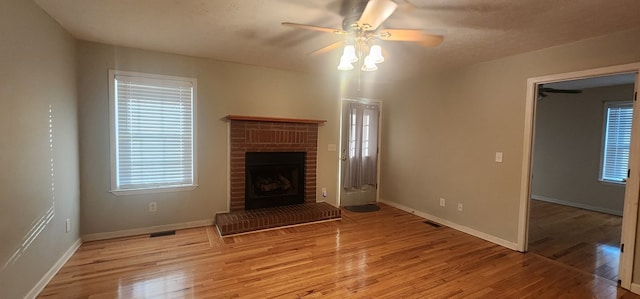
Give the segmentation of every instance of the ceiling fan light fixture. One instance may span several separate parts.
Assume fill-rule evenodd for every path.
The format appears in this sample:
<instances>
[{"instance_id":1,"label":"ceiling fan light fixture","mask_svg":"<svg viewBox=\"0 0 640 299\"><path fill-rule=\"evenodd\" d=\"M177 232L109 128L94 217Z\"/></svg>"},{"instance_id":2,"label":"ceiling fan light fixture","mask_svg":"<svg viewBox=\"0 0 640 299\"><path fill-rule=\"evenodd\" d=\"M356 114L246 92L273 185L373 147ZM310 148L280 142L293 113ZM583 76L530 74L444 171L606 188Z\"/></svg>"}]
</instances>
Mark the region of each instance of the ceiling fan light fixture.
<instances>
[{"instance_id":1,"label":"ceiling fan light fixture","mask_svg":"<svg viewBox=\"0 0 640 299\"><path fill-rule=\"evenodd\" d=\"M370 50L370 52L368 56L366 56L371 58L369 59L372 59L374 63L380 63L384 62L384 58L382 55L381 45L373 45Z\"/></svg>"},{"instance_id":2,"label":"ceiling fan light fixture","mask_svg":"<svg viewBox=\"0 0 640 299\"><path fill-rule=\"evenodd\" d=\"M344 58L344 55L342 59L341 57L340 63L338 67L338 70L351 70L354 68L352 64L351 60L347 59Z\"/></svg>"},{"instance_id":3,"label":"ceiling fan light fixture","mask_svg":"<svg viewBox=\"0 0 640 299\"><path fill-rule=\"evenodd\" d=\"M413 42L425 47L434 47L442 43L444 36L431 34L419 29L389 29L382 25L398 8L398 0L350 0L348 6L344 0L342 15L346 16L342 21L342 29L336 29L320 26L287 22L283 22L281 25L308 30L343 35L345 39L333 43L311 53L312 55L324 53L334 50L345 44L338 68L340 70L350 70L354 68L353 63L358 62L358 66L363 71L373 71L377 70L376 64L384 62L381 46L374 43L378 41L390 41Z\"/></svg>"},{"instance_id":4,"label":"ceiling fan light fixture","mask_svg":"<svg viewBox=\"0 0 640 299\"><path fill-rule=\"evenodd\" d=\"M353 45L346 45L344 49L343 54L341 58L341 62L342 64L342 60L347 60L351 63L358 61L358 57L356 55L355 46Z\"/></svg>"},{"instance_id":5,"label":"ceiling fan light fixture","mask_svg":"<svg viewBox=\"0 0 640 299\"><path fill-rule=\"evenodd\" d=\"M367 56L364 60L364 63L361 69L363 71L374 71L378 69L374 61L371 56Z\"/></svg>"}]
</instances>

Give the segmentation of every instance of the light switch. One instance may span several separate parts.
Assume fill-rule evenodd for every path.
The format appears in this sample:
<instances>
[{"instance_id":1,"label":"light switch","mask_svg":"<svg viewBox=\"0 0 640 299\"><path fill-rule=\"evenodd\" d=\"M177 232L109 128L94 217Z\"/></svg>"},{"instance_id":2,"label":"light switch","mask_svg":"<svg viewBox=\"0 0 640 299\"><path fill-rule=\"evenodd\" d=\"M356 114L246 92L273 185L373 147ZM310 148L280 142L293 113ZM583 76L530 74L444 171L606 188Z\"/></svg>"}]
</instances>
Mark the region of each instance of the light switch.
<instances>
[{"instance_id":1,"label":"light switch","mask_svg":"<svg viewBox=\"0 0 640 299\"><path fill-rule=\"evenodd\" d=\"M503 161L503 152L496 152L495 155L495 162L500 163L504 162Z\"/></svg>"}]
</instances>

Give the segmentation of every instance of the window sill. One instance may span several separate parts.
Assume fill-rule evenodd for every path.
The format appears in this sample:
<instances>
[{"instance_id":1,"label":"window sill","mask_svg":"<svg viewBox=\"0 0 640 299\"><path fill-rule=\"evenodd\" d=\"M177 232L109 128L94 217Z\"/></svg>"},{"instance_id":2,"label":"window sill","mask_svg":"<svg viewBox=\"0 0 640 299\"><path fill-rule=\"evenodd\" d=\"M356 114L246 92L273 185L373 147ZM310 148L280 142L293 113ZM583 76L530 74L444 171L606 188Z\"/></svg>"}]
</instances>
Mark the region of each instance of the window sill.
<instances>
[{"instance_id":1,"label":"window sill","mask_svg":"<svg viewBox=\"0 0 640 299\"><path fill-rule=\"evenodd\" d=\"M109 191L117 196L133 195L142 194L161 193L174 192L189 191L193 190L199 186L197 185L190 185L186 186L164 187L158 188L134 189L112 190Z\"/></svg>"},{"instance_id":2,"label":"window sill","mask_svg":"<svg viewBox=\"0 0 640 299\"><path fill-rule=\"evenodd\" d=\"M626 182L608 181L602 180L598 180L599 183L605 185L621 187L625 187L626 186Z\"/></svg>"}]
</instances>

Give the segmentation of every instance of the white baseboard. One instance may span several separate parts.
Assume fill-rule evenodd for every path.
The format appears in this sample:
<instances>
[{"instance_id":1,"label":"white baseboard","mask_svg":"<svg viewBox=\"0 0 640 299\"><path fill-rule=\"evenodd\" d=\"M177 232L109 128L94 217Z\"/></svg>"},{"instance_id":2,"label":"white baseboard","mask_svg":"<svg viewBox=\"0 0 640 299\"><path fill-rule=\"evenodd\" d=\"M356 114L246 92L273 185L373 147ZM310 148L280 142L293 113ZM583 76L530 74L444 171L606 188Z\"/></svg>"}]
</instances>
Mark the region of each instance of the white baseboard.
<instances>
[{"instance_id":1,"label":"white baseboard","mask_svg":"<svg viewBox=\"0 0 640 299\"><path fill-rule=\"evenodd\" d=\"M76 251L82 244L82 239L77 239L71 246L38 282L30 291L24 298L28 298L29 299L37 297L41 291L42 291L55 275L73 255Z\"/></svg>"},{"instance_id":2,"label":"white baseboard","mask_svg":"<svg viewBox=\"0 0 640 299\"><path fill-rule=\"evenodd\" d=\"M386 201L381 199L380 202L399 209L405 211L446 226L454 229L468 234L485 240L510 249L517 251L517 244L474 229L431 215L414 209L394 202Z\"/></svg>"},{"instance_id":3,"label":"white baseboard","mask_svg":"<svg viewBox=\"0 0 640 299\"><path fill-rule=\"evenodd\" d=\"M631 283L630 291L636 294L640 294L640 284L635 283Z\"/></svg>"},{"instance_id":4,"label":"white baseboard","mask_svg":"<svg viewBox=\"0 0 640 299\"><path fill-rule=\"evenodd\" d=\"M201 220L182 223L171 224L154 226L148 227L117 231L91 234L83 235L82 238L83 242L91 241L108 239L138 235L147 234L164 231L184 229L206 226L215 224L213 219L204 219L206 220Z\"/></svg>"},{"instance_id":5,"label":"white baseboard","mask_svg":"<svg viewBox=\"0 0 640 299\"><path fill-rule=\"evenodd\" d=\"M563 205L584 209L613 215L622 216L624 211L619 211L611 209L583 204L552 198L543 196L535 195L531 195L531 199L547 202Z\"/></svg>"}]
</instances>

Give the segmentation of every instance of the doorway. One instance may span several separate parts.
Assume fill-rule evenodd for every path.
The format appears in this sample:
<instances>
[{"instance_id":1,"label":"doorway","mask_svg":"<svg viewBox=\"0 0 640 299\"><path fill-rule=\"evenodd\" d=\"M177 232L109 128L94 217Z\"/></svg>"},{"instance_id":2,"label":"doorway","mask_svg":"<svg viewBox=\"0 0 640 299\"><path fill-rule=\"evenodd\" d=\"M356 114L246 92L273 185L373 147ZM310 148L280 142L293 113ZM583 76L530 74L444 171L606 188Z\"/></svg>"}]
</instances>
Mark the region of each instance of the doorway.
<instances>
[{"instance_id":1,"label":"doorway","mask_svg":"<svg viewBox=\"0 0 640 299\"><path fill-rule=\"evenodd\" d=\"M538 95L536 99L531 186L531 198L529 216L529 251L591 274L617 281L620 252L621 229L631 130L632 103L634 92L635 74L614 75L544 84L538 84Z\"/></svg>"},{"instance_id":2,"label":"doorway","mask_svg":"<svg viewBox=\"0 0 640 299\"><path fill-rule=\"evenodd\" d=\"M341 120L340 185L340 206L359 206L376 202L378 193L378 162L379 134L380 102L366 100L343 99L341 105Z\"/></svg>"},{"instance_id":3,"label":"doorway","mask_svg":"<svg viewBox=\"0 0 640 299\"><path fill-rule=\"evenodd\" d=\"M528 251L531 204L534 149L535 116L538 111L537 99L540 95L539 87L560 81L575 80L622 74L633 74L635 78L634 85L634 106L632 118L633 127L631 131L630 152L628 160L628 166L631 174L627 180L624 195L621 241L621 245L624 249L620 255L618 278L622 287L629 289L633 288L631 282L634 265L634 258L638 210L637 205L640 188L640 156L640 130L638 126L640 118L640 111L635 106L637 94L638 79L637 75L640 69L640 63L631 64L546 76L527 79L527 94L525 106L525 132L522 177L522 185L520 197L520 223L518 231L518 251Z\"/></svg>"}]
</instances>

